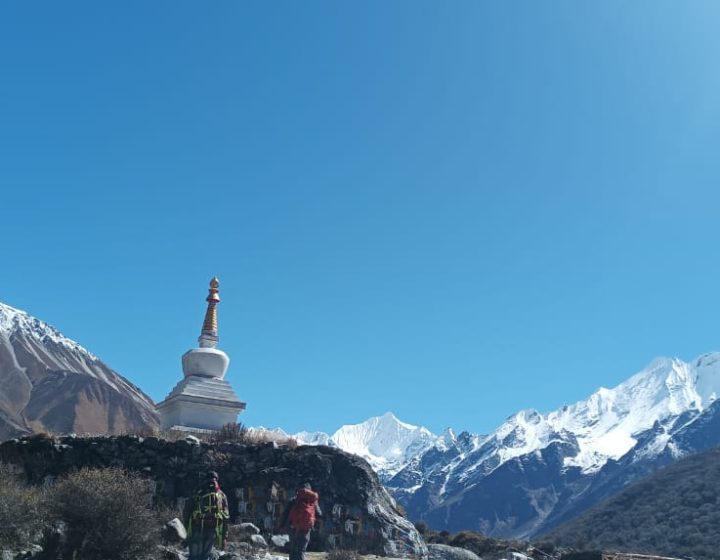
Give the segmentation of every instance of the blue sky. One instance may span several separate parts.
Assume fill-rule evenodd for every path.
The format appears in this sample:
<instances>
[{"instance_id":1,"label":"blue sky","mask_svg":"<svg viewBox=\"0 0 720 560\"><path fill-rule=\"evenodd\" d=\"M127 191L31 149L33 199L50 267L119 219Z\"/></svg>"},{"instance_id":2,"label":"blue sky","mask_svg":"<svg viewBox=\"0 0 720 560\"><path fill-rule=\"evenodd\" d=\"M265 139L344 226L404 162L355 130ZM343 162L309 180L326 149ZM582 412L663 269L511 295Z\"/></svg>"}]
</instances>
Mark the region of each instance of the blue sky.
<instances>
[{"instance_id":1,"label":"blue sky","mask_svg":"<svg viewBox=\"0 0 720 560\"><path fill-rule=\"evenodd\" d=\"M447 426L483 433L522 407L548 411L623 380L658 355L694 356L720 348L719 240L720 130L720 5L713 2L244 2L4 3L0 9L0 300L53 323L159 400L180 377L180 355L194 345L201 325L208 279L221 277L220 337L232 360L228 378L249 406L242 419L249 424L326 431L391 410L404 420L438 431Z\"/></svg>"}]
</instances>

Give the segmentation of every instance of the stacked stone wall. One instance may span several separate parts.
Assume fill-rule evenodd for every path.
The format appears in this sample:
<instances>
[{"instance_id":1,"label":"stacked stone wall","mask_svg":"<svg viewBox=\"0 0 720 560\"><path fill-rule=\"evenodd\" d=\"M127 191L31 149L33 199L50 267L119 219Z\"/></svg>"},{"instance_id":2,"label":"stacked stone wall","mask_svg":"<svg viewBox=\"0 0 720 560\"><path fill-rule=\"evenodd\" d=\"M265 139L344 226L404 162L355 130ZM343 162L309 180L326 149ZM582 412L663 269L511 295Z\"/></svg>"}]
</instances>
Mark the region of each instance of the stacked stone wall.
<instances>
[{"instance_id":1,"label":"stacked stone wall","mask_svg":"<svg viewBox=\"0 0 720 560\"><path fill-rule=\"evenodd\" d=\"M324 514L311 544L317 549L354 548L364 552L390 556L427 556L427 549L413 525L398 513L394 502L368 464L360 458L329 447L302 446L292 449L274 444L250 445L231 443L208 444L182 440L174 442L152 437L125 436L85 438L68 436L59 438L29 437L0 443L0 461L11 464L33 484L51 484L58 476L83 467L117 467L142 473L149 479L152 498L157 505L176 507L181 511L186 500L193 495L202 476L211 469L219 473L222 488L228 496L233 522L253 522L267 535L282 533L281 521L289 499L300 484L309 482L320 495L320 504Z\"/></svg>"}]
</instances>

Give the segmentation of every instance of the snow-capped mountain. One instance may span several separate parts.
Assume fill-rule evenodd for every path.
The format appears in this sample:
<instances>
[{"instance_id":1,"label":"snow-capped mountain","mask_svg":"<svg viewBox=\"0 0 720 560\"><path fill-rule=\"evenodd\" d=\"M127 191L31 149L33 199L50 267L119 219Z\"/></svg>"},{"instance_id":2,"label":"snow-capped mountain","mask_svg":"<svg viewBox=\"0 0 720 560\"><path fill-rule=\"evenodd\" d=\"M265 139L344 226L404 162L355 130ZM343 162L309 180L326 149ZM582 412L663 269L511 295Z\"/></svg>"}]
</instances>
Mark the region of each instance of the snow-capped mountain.
<instances>
[{"instance_id":1,"label":"snow-capped mountain","mask_svg":"<svg viewBox=\"0 0 720 560\"><path fill-rule=\"evenodd\" d=\"M301 432L293 436L299 443L310 445L326 445L336 447L366 459L376 471L386 478L401 470L412 458L418 456L437 443L438 438L425 428L403 423L389 412L381 416L371 418L362 423L343 426L331 436L322 432Z\"/></svg>"},{"instance_id":2,"label":"snow-capped mountain","mask_svg":"<svg viewBox=\"0 0 720 560\"><path fill-rule=\"evenodd\" d=\"M0 303L0 440L31 431L113 433L139 430L158 426L153 401L133 384L112 370L93 354L74 341L66 337L52 326L18 309Z\"/></svg>"},{"instance_id":3,"label":"snow-capped mountain","mask_svg":"<svg viewBox=\"0 0 720 560\"><path fill-rule=\"evenodd\" d=\"M433 525L454 529L469 528L500 536L528 536L540 534L618 491L625 485L684 455L697 452L720 443L720 434L713 432L720 409L715 403L720 385L720 354L707 354L690 363L675 359L661 358L613 389L601 388L585 400L544 415L534 411L522 411L512 416L495 431L473 448L459 448L439 464L427 454L387 482L412 516L424 518Z\"/></svg>"},{"instance_id":4,"label":"snow-capped mountain","mask_svg":"<svg viewBox=\"0 0 720 560\"><path fill-rule=\"evenodd\" d=\"M546 414L526 409L511 416L490 435L456 434L449 429L439 436L419 427L404 424L390 414L338 430L331 438L325 434L297 435L302 442L330 444L364 457L374 466L389 489L406 508L412 519L424 519L437 528L478 530L495 536L522 537L540 534L622 488L625 484L679 457L720 443L720 432L713 431L720 422L720 404L715 402L720 390L720 354L707 354L688 364L678 359L660 358L613 389L600 388L587 399Z\"/></svg>"}]
</instances>

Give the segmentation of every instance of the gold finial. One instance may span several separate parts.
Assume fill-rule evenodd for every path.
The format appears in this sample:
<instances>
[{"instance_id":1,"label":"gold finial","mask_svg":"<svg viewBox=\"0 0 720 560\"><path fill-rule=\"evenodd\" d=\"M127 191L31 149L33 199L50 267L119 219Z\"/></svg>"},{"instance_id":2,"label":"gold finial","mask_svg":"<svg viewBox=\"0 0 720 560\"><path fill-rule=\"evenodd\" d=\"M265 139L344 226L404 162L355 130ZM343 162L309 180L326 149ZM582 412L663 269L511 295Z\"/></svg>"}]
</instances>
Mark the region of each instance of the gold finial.
<instances>
[{"instance_id":1,"label":"gold finial","mask_svg":"<svg viewBox=\"0 0 720 560\"><path fill-rule=\"evenodd\" d=\"M216 305L220 302L219 291L219 281L217 277L213 277L210 282L209 294L206 299L208 305L204 321L200 340L214 347L218 340L218 327Z\"/></svg>"},{"instance_id":2,"label":"gold finial","mask_svg":"<svg viewBox=\"0 0 720 560\"><path fill-rule=\"evenodd\" d=\"M220 301L219 294L219 281L217 277L213 277L210 282L209 294L205 301L209 302L213 301L216 303Z\"/></svg>"}]
</instances>

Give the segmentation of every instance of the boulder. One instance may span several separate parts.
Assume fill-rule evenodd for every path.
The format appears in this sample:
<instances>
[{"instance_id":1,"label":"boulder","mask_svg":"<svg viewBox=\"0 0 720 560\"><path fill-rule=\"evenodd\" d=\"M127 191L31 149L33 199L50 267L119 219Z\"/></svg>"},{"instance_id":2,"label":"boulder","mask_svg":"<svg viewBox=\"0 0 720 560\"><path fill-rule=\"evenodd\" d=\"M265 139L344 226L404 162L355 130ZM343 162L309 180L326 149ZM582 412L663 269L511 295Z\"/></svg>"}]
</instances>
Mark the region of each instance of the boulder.
<instances>
[{"instance_id":1,"label":"boulder","mask_svg":"<svg viewBox=\"0 0 720 560\"><path fill-rule=\"evenodd\" d=\"M250 542L255 546L261 548L268 548L268 544L263 536L258 534L255 534L250 536Z\"/></svg>"},{"instance_id":2,"label":"boulder","mask_svg":"<svg viewBox=\"0 0 720 560\"><path fill-rule=\"evenodd\" d=\"M239 532L246 535L256 535L260 534L260 530L257 526L252 523L242 523L236 526Z\"/></svg>"},{"instance_id":3,"label":"boulder","mask_svg":"<svg viewBox=\"0 0 720 560\"><path fill-rule=\"evenodd\" d=\"M429 560L482 560L478 555L471 551L463 548L440 544L429 544L427 545L429 556Z\"/></svg>"},{"instance_id":4,"label":"boulder","mask_svg":"<svg viewBox=\"0 0 720 560\"><path fill-rule=\"evenodd\" d=\"M261 534L259 528L255 525L251 523L242 523L240 524L230 525L228 531L227 540L231 543L238 543L243 542L247 544L252 542L251 537Z\"/></svg>"},{"instance_id":5,"label":"boulder","mask_svg":"<svg viewBox=\"0 0 720 560\"><path fill-rule=\"evenodd\" d=\"M167 544L177 544L187 540L187 532L182 522L178 518L174 518L166 523L162 529L162 539Z\"/></svg>"},{"instance_id":6,"label":"boulder","mask_svg":"<svg viewBox=\"0 0 720 560\"><path fill-rule=\"evenodd\" d=\"M270 540L273 546L278 549L284 549L288 544L290 539L288 535L273 535Z\"/></svg>"}]
</instances>

